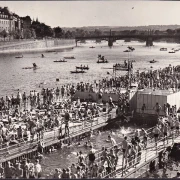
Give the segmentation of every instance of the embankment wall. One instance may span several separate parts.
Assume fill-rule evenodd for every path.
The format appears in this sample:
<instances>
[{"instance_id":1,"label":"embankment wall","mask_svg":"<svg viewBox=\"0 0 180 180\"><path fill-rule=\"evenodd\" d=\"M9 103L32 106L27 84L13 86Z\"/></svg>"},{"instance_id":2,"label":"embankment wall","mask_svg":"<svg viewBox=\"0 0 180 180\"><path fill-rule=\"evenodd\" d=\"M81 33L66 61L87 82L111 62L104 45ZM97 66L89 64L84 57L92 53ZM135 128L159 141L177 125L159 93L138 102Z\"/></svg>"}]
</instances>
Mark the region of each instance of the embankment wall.
<instances>
[{"instance_id":1,"label":"embankment wall","mask_svg":"<svg viewBox=\"0 0 180 180\"><path fill-rule=\"evenodd\" d=\"M64 49L73 48L75 45L75 40L73 39L53 39L49 40L44 40L24 41L20 41L9 43L11 42L7 43L5 42L3 46L1 42L0 50L0 54L9 53L17 53L37 51L46 51L53 50Z\"/></svg>"}]
</instances>

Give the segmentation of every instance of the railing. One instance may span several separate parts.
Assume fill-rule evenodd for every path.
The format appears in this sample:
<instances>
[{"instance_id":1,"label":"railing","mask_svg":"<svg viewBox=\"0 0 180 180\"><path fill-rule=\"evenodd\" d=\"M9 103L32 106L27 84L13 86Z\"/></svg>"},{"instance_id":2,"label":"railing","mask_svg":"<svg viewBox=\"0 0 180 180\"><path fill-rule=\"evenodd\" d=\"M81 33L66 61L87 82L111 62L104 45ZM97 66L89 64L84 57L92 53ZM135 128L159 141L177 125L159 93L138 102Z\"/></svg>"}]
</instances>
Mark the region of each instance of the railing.
<instances>
[{"instance_id":1,"label":"railing","mask_svg":"<svg viewBox=\"0 0 180 180\"><path fill-rule=\"evenodd\" d=\"M58 138L60 135L60 133L59 128L51 131L45 131L43 137L40 138L39 136L31 136L30 138L31 140L29 141L19 142L19 144L11 145L12 146L3 147L4 145L0 146L4 148L1 148L0 151L0 157L2 157L0 160L0 162L5 162L7 158L8 159L11 159L10 155L11 156L18 155L22 152L33 150L32 148L36 145L37 145L39 141L44 141L42 142L46 145L49 143L56 143L59 141ZM86 122L86 126L83 122L80 126L74 127L69 127L70 133L68 137L65 137L59 140L64 141L65 141L77 135L80 135L90 130L91 129L95 128L99 125L103 125L106 123L107 119L107 114L103 114L103 115L99 117L98 116L96 120L90 119L91 122Z\"/></svg>"},{"instance_id":2,"label":"railing","mask_svg":"<svg viewBox=\"0 0 180 180\"><path fill-rule=\"evenodd\" d=\"M163 149L164 151L166 147L165 142L166 138L164 137L157 141L155 146L151 147L152 144L155 144L155 142L151 142L147 145L150 145L150 147L148 147L145 149L145 153L143 157L142 154L142 150L141 153L141 161L140 159L142 165L141 165L138 167L135 166L139 163L137 163L139 157L137 152L134 157L134 155L130 158L133 158L133 160L129 162L128 161L129 166L125 165L124 164L124 157L122 157L122 166L117 168L118 169L114 171L109 174L106 172L103 173L103 178L113 178L119 176L125 178L132 178L131 175L134 174L133 178L139 177L146 172L147 172L147 167L149 162L157 158L158 156L158 145L161 145L157 143L162 143L162 147L163 145L161 152ZM168 137L172 137L172 145L174 141L174 130L171 135ZM156 152L150 151L148 153L148 149L153 150L151 149L155 147ZM146 168L138 174L137 173L138 171L143 169L146 165ZM130 169L132 171L126 175L126 174ZM134 168L136 169L131 169Z\"/></svg>"}]
</instances>

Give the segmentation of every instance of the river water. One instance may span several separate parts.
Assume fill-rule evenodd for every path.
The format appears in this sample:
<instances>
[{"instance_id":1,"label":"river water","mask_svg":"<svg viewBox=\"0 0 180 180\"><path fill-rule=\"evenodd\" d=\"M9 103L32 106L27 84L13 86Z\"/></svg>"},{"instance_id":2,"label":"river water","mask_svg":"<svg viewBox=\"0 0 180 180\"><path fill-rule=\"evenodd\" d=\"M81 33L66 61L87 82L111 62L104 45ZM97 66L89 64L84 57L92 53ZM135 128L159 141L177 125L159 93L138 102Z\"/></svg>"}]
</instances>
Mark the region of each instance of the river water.
<instances>
[{"instance_id":1,"label":"river water","mask_svg":"<svg viewBox=\"0 0 180 180\"><path fill-rule=\"evenodd\" d=\"M134 69L149 69L152 65L154 69L157 68L164 67L170 64L177 65L180 61L180 51L173 54L168 53L168 51L164 52L158 50L162 47L167 47L169 51L172 48L180 48L180 44L154 43L154 47L146 47L145 43L133 42L125 43L122 41L117 41L112 48L107 47L107 42L103 42L100 44L94 44L90 42L80 45L73 49L60 52L56 53L53 52L49 53L43 53L45 56L45 58L41 58L41 53L36 53L24 54L24 58L16 59L15 56L21 54L11 55L0 55L0 96L10 95L16 92L18 88L22 92L24 91L28 93L31 90L36 89L40 89L39 86L50 87L55 87L62 84L67 83L74 83L82 81L91 82L96 79L96 80L102 78L112 75L112 69L102 69L105 68L112 68L113 63L120 63L129 58L137 61L134 64ZM80 66L81 64L90 66L90 69L87 73L83 74L71 74L70 71L75 70L75 66ZM96 64L98 54L104 55L108 59L110 63L104 64ZM65 56L75 56L76 59L71 59L66 63L56 63L52 61L59 60ZM31 66L34 62L41 68L36 70L28 69L22 69L23 67L27 67ZM135 52L129 53L123 52L129 45L135 48ZM149 61L153 59L157 60L158 62L154 64L150 64ZM56 78L59 78L60 82L56 82ZM93 49L88 47L93 46L97 47ZM111 74L107 76L107 70Z\"/></svg>"},{"instance_id":2,"label":"river water","mask_svg":"<svg viewBox=\"0 0 180 180\"><path fill-rule=\"evenodd\" d=\"M70 50L65 50L57 53L53 52L49 53L48 52L44 53L45 58L41 58L41 53L31 53L23 54L24 58L18 59L14 57L21 54L7 55L0 55L0 96L4 96L13 94L16 94L18 89L22 92L28 92L31 90L39 90L43 87L55 87L67 83L75 83L83 81L86 82L92 82L101 78L104 78L113 74L111 69L102 69L105 68L111 68L114 63L121 63L126 59L135 60L134 67L135 70L148 70L153 65L153 69L162 68L169 65L180 65L180 51L173 54L167 53L173 48L180 48L180 44L166 43L154 43L154 47L146 47L145 43L133 42L126 43L122 41L117 41L112 48L107 47L107 42L103 42L99 44L96 44L92 42L87 42L86 44L82 44L75 48ZM84 147L74 146L60 150L49 155L46 155L42 162L44 173L46 175L51 173L56 168L63 168L68 166L72 163L77 161L77 157L76 152L82 150L84 154L88 151ZM94 148L98 150L103 146L111 146L106 142L107 136L110 132L102 132L102 134L94 136L91 140L94 144ZM90 70L84 74L70 74L70 71L75 70L75 66L80 66L81 64L90 66ZM131 134L131 129L126 130L120 129L115 131L113 136L119 143L122 139L124 134ZM107 64L96 64L98 53L106 57L110 63ZM55 63L52 61L62 59L65 56L73 56L77 59L71 59L66 63ZM36 70L28 69L23 69L21 68L31 66L34 62L41 68ZM127 46L133 46L136 50L131 53L122 52L127 49ZM159 62L150 65L149 61L154 59ZM163 47L168 48L168 51L163 52L163 51L158 50ZM89 48L91 46L96 46L93 49ZM107 76L107 70L111 74ZM59 82L56 82L56 78L59 78Z\"/></svg>"}]
</instances>

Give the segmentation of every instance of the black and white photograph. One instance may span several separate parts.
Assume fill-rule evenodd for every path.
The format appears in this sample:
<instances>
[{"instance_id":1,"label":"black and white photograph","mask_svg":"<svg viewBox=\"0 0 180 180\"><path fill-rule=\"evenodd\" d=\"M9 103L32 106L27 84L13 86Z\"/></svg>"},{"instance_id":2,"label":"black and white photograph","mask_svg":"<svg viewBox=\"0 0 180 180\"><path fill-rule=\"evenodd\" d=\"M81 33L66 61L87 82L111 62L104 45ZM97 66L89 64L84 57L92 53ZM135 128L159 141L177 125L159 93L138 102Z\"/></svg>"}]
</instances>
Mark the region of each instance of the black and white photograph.
<instances>
[{"instance_id":1,"label":"black and white photograph","mask_svg":"<svg viewBox=\"0 0 180 180\"><path fill-rule=\"evenodd\" d=\"M130 1L0 1L0 8L0 179L82 179L149 178L180 178L180 172L180 72L180 1Z\"/></svg>"}]
</instances>

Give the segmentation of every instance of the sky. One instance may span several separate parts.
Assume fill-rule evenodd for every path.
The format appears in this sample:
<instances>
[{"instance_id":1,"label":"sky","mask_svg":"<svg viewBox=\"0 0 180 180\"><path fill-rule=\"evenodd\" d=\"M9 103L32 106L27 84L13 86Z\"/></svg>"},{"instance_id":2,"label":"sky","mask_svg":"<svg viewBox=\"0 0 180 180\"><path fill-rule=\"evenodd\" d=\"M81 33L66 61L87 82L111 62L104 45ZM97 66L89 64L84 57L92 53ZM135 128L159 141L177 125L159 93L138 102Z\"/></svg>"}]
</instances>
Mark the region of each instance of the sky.
<instances>
[{"instance_id":1,"label":"sky","mask_svg":"<svg viewBox=\"0 0 180 180\"><path fill-rule=\"evenodd\" d=\"M180 2L176 1L131 1L125 0L127 1L28 1L1 1L0 4L1 7L8 6L10 11L14 12L20 16L24 16L28 15L36 20L37 16L39 21L51 26L52 27L58 27L56 26L65 27L71 27L94 26L124 26L159 25L173 25L177 24L180 25Z\"/></svg>"}]
</instances>

